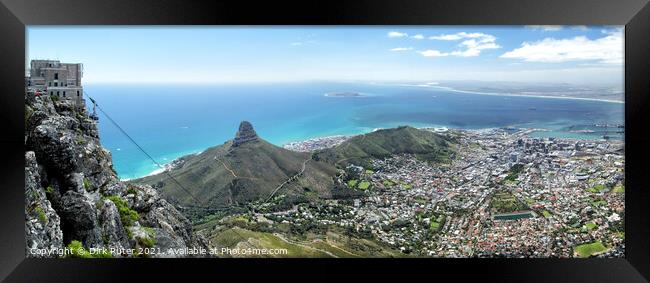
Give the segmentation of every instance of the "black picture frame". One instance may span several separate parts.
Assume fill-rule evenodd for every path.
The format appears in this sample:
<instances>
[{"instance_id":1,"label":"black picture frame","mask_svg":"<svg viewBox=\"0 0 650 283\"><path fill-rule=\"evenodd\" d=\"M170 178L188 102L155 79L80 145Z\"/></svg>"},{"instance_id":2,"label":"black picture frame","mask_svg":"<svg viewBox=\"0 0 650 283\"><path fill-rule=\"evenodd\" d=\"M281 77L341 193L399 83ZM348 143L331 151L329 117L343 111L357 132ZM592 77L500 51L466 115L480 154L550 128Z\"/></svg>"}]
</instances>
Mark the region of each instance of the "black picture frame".
<instances>
[{"instance_id":1,"label":"black picture frame","mask_svg":"<svg viewBox=\"0 0 650 283\"><path fill-rule=\"evenodd\" d=\"M426 281L447 278L482 280L491 279L501 282L646 282L650 275L650 214L645 204L650 202L650 180L648 124L650 85L650 6L647 0L567 0L559 1L507 0L485 1L448 0L438 1L409 0L319 1L194 1L172 0L105 1L93 0L0 0L0 54L2 65L0 80L0 125L0 226L0 277L9 282L57 281L113 281L136 276L146 279L170 279L172 274L188 281L190 277L207 276L209 280L226 280L226 274L247 281L257 277L261 280L348 278L352 274L364 277L382 277L391 274L404 277L415 274L430 276ZM24 172L24 140L22 123L25 57L25 25L232 25L550 25L625 25L625 89L626 255L624 259L381 259L347 260L303 259L264 260L258 259L235 260L213 259L129 259L125 260L25 259Z\"/></svg>"}]
</instances>

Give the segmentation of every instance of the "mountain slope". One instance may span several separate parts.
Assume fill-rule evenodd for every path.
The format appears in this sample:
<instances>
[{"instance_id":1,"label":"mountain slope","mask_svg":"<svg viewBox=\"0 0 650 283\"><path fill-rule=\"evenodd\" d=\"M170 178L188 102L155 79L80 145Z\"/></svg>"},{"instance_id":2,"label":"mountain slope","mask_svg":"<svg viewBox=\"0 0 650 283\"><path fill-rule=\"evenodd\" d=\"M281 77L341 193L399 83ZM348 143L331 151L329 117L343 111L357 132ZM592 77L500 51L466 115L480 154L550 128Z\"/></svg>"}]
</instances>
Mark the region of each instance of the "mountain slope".
<instances>
[{"instance_id":1,"label":"mountain slope","mask_svg":"<svg viewBox=\"0 0 650 283\"><path fill-rule=\"evenodd\" d=\"M383 158L402 153L413 154L418 158L424 161L435 162L445 162L453 157L454 151L452 146L454 139L425 130L421 130L407 126L400 126L402 127L387 129L381 129L367 134L354 137L333 148L327 149L317 153L318 159L334 164L342 164L352 163L358 165L366 165L371 158Z\"/></svg>"},{"instance_id":2,"label":"mountain slope","mask_svg":"<svg viewBox=\"0 0 650 283\"><path fill-rule=\"evenodd\" d=\"M210 148L199 154L187 156L180 159L179 165L169 171L191 194L186 192L164 173L133 180L134 183L146 183L154 186L171 201L188 206L198 205L215 207L236 204L245 204L251 201L265 200L275 192L295 196L303 196L305 191L316 192L319 196L328 197L336 170L333 166L317 161L311 160L311 154L291 151L271 144L257 136L250 123L243 121L234 139L218 146Z\"/></svg>"}]
</instances>

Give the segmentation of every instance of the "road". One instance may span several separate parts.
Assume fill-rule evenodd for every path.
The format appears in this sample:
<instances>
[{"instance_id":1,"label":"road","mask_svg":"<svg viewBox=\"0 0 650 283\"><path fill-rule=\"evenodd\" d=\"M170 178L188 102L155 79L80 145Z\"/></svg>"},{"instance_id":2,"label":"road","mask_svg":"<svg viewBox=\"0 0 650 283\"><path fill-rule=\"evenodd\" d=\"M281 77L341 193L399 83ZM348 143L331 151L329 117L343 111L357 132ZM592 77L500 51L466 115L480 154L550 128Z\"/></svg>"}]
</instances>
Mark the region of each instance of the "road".
<instances>
[{"instance_id":1,"label":"road","mask_svg":"<svg viewBox=\"0 0 650 283\"><path fill-rule=\"evenodd\" d=\"M304 173L305 168L306 170L306 165L311 159L312 158L307 158L302 164L302 168L299 173L298 173L291 177L286 180L273 190L269 196L266 201L268 202L277 192L280 189L286 184L294 180L299 176Z\"/></svg>"}]
</instances>

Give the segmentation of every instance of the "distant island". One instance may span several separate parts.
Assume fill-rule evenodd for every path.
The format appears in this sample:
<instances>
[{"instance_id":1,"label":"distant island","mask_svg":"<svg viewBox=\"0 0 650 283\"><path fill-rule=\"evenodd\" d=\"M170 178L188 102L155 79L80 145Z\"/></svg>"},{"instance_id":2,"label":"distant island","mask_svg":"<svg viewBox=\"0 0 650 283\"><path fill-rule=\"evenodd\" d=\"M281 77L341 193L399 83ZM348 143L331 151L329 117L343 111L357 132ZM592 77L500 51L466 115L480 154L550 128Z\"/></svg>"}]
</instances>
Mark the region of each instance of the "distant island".
<instances>
[{"instance_id":1,"label":"distant island","mask_svg":"<svg viewBox=\"0 0 650 283\"><path fill-rule=\"evenodd\" d=\"M332 97L357 97L364 96L363 94L356 92L329 92L331 93L326 93L325 96Z\"/></svg>"}]
</instances>

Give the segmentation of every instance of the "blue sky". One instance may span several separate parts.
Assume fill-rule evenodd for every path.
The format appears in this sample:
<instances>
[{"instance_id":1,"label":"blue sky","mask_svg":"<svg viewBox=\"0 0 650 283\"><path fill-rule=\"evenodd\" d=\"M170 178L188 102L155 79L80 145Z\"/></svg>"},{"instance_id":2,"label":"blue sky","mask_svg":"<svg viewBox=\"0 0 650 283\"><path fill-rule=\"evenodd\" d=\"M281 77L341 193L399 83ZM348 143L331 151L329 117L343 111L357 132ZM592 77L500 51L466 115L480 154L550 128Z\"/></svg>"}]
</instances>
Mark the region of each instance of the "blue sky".
<instances>
[{"instance_id":1,"label":"blue sky","mask_svg":"<svg viewBox=\"0 0 650 283\"><path fill-rule=\"evenodd\" d=\"M114 27L84 26L29 26L27 30L27 63L29 59L56 59L66 62L80 62L84 64L84 83L207 83L304 81L319 80L391 82L432 82L448 80L464 80L606 84L622 85L623 76L623 27L601 26L366 26L294 27L212 26L192 27L170 26L153 27L131 26Z\"/></svg>"}]
</instances>

